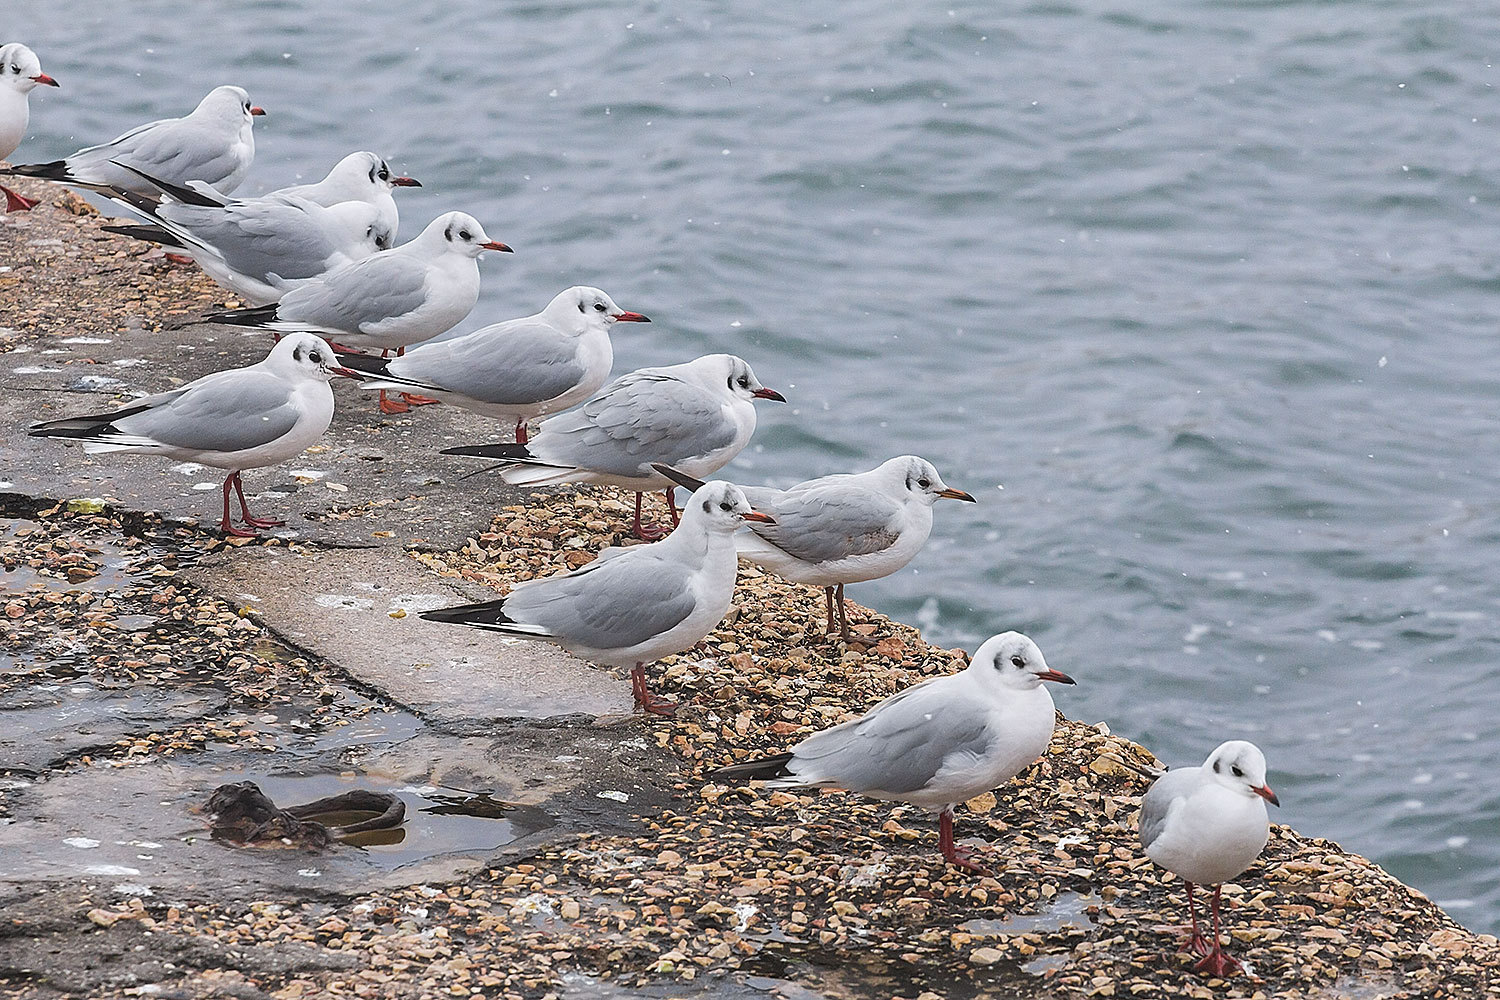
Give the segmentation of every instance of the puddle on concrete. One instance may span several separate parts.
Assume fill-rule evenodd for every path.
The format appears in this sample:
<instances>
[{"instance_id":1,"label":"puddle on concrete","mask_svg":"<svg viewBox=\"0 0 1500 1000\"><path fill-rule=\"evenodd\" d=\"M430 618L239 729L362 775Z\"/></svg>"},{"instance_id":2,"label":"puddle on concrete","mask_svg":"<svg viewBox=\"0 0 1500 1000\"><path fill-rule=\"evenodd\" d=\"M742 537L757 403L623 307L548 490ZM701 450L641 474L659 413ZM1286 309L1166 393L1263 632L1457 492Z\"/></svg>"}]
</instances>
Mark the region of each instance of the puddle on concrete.
<instances>
[{"instance_id":1,"label":"puddle on concrete","mask_svg":"<svg viewBox=\"0 0 1500 1000\"><path fill-rule=\"evenodd\" d=\"M464 852L477 852L476 857L484 857L509 842L551 826L551 818L539 808L506 805L485 794L475 794L428 785L416 786L366 774L325 774L295 775L229 771L215 784L251 780L280 807L285 808L361 788L397 794L406 804L406 817L401 827L359 834L342 843L365 852L373 862L385 868L395 868L429 858ZM331 826L369 818L374 814L352 812L335 817L312 817Z\"/></svg>"},{"instance_id":2,"label":"puddle on concrete","mask_svg":"<svg viewBox=\"0 0 1500 1000\"><path fill-rule=\"evenodd\" d=\"M1069 891L1058 894L1051 903L1034 914L1011 914L1002 919L972 919L960 925L961 929L975 936L1006 936L1027 933L1051 934L1066 929L1086 930L1093 924L1085 911L1097 901L1092 896Z\"/></svg>"}]
</instances>

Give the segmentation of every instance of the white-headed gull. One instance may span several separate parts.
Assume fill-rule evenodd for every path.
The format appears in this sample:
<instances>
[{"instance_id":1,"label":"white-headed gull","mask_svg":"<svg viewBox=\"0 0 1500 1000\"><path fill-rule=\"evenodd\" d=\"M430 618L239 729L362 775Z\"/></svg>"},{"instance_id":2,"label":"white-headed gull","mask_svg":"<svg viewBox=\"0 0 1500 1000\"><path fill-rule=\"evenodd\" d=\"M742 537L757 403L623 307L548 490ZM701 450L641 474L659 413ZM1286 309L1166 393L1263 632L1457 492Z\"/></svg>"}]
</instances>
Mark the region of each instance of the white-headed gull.
<instances>
[{"instance_id":1,"label":"white-headed gull","mask_svg":"<svg viewBox=\"0 0 1500 1000\"><path fill-rule=\"evenodd\" d=\"M732 536L744 521L767 522L770 518L753 510L741 491L731 483L715 482L694 493L686 504L679 528L656 544L605 548L593 562L571 572L518 584L506 597L491 601L423 612L421 618L491 630L510 636L550 641L581 657L610 666L630 666L635 703L649 713L671 715L675 705L649 692L643 664L689 648L715 629L730 608L738 566Z\"/></svg>"},{"instance_id":2,"label":"white-headed gull","mask_svg":"<svg viewBox=\"0 0 1500 1000\"><path fill-rule=\"evenodd\" d=\"M1222 978L1243 970L1241 964L1223 953L1220 934L1220 896L1222 883L1236 877L1257 859L1268 841L1269 827L1266 802L1279 806L1279 799L1267 783L1265 757L1253 743L1236 739L1219 745L1201 766L1159 771L1121 760L1129 769L1155 779L1143 798L1138 823L1141 842L1149 859L1185 880L1193 931L1183 949L1203 956L1194 969ZM1211 948L1200 933L1193 895L1194 885L1214 885L1212 908L1213 936Z\"/></svg>"},{"instance_id":3,"label":"white-headed gull","mask_svg":"<svg viewBox=\"0 0 1500 1000\"><path fill-rule=\"evenodd\" d=\"M361 348L404 351L406 345L436 337L464 319L476 303L481 285L477 258L487 250L512 252L506 244L491 240L477 220L463 212L449 212L434 219L416 238L396 248L338 268L287 293L275 304L208 315L205 321L257 327L279 332L308 331L325 335L342 349ZM408 403L387 402L382 392L382 412L406 412L409 403L433 401L407 395Z\"/></svg>"},{"instance_id":4,"label":"white-headed gull","mask_svg":"<svg viewBox=\"0 0 1500 1000\"><path fill-rule=\"evenodd\" d=\"M444 449L443 453L501 459L500 475L508 484L530 486L578 482L612 485L637 492L633 533L642 538L662 537L664 530L641 524L641 492L664 489L675 525L677 513L669 492L675 484L652 466L666 464L696 479L718 471L746 446L757 424L753 399L785 400L781 394L762 385L746 361L733 355L713 354L674 366L640 369L616 379L578 409L547 418L527 444L495 444Z\"/></svg>"},{"instance_id":5,"label":"white-headed gull","mask_svg":"<svg viewBox=\"0 0 1500 1000\"><path fill-rule=\"evenodd\" d=\"M39 59L31 49L17 41L0 46L0 160L6 159L19 145L25 136L29 121L29 93L40 85L59 87L57 81L42 71ZM30 210L37 204L36 200L24 197L0 184L0 191L6 196L6 212Z\"/></svg>"},{"instance_id":6,"label":"white-headed gull","mask_svg":"<svg viewBox=\"0 0 1500 1000\"><path fill-rule=\"evenodd\" d=\"M932 506L941 497L976 502L970 494L947 486L931 463L917 456L899 456L865 473L832 475L803 482L784 490L765 487L741 487L754 506L775 518L775 525L749 525L735 537L741 555L791 581L825 588L829 635L835 630L834 611L836 604L843 641L850 639L843 586L884 577L904 567L922 547L932 531ZM696 489L702 483L665 466L657 470L688 489Z\"/></svg>"},{"instance_id":7,"label":"white-headed gull","mask_svg":"<svg viewBox=\"0 0 1500 1000\"><path fill-rule=\"evenodd\" d=\"M84 148L59 161L13 166L0 172L38 177L105 192L116 189L156 198L156 188L122 163L179 186L198 180L225 194L236 189L254 160L253 118L266 113L252 104L246 91L237 86L220 86L209 92L192 112L181 118L165 119L143 124L104 144Z\"/></svg>"},{"instance_id":8,"label":"white-headed gull","mask_svg":"<svg viewBox=\"0 0 1500 1000\"><path fill-rule=\"evenodd\" d=\"M1049 668L1034 641L1019 632L1005 632L983 642L964 671L927 680L883 700L861 716L808 737L786 753L721 768L709 775L715 779L766 780L770 787L817 787L842 789L880 799L907 802L940 813L940 851L951 865L982 872L967 850L954 843L953 807L1007 782L1044 755L1054 732L1054 702L1042 682L1075 683L1065 674Z\"/></svg>"},{"instance_id":9,"label":"white-headed gull","mask_svg":"<svg viewBox=\"0 0 1500 1000\"><path fill-rule=\"evenodd\" d=\"M121 452L152 454L229 471L223 487L223 512L220 528L229 535L254 536L231 525L229 503L231 486L238 494L243 522L252 528L279 526L285 522L252 517L239 478L244 470L274 465L296 456L323 436L332 418L334 402L329 380L336 374L353 375L337 366L334 351L324 340L310 334L296 334L280 341L265 359L247 367L213 373L166 392L130 401L114 412L56 419L33 424L27 430L32 436L81 441L86 453Z\"/></svg>"},{"instance_id":10,"label":"white-headed gull","mask_svg":"<svg viewBox=\"0 0 1500 1000\"><path fill-rule=\"evenodd\" d=\"M488 416L516 420L516 442L527 444L527 420L561 411L586 400L604 384L613 362L610 331L617 322L650 322L646 315L621 309L606 293L594 287L576 286L559 293L541 313L486 326L462 336L418 346L391 360L358 355L342 355L345 366L374 377L360 386L366 390L396 390L419 393Z\"/></svg>"}]
</instances>

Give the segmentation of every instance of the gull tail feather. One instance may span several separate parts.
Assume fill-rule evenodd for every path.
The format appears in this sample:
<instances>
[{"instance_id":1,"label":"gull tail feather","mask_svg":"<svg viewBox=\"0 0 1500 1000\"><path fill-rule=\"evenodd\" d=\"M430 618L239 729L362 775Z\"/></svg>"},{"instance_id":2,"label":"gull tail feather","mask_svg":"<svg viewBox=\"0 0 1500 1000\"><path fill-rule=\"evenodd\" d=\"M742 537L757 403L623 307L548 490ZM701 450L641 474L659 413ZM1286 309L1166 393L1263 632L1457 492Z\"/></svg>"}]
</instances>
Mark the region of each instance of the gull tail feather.
<instances>
[{"instance_id":1,"label":"gull tail feather","mask_svg":"<svg viewBox=\"0 0 1500 1000\"><path fill-rule=\"evenodd\" d=\"M792 772L787 766L796 755L788 752L772 756L722 767L708 773L708 777L717 781L736 781L769 780L791 776Z\"/></svg>"}]
</instances>

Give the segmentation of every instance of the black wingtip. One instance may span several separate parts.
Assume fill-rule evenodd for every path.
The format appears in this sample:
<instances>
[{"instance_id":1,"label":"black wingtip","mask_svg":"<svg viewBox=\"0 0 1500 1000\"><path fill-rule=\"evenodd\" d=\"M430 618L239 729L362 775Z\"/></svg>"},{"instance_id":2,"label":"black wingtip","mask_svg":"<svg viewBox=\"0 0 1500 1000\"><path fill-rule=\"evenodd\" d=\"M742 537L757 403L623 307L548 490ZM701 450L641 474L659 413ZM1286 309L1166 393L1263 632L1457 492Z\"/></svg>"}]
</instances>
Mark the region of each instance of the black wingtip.
<instances>
[{"instance_id":1,"label":"black wingtip","mask_svg":"<svg viewBox=\"0 0 1500 1000\"><path fill-rule=\"evenodd\" d=\"M493 458L513 460L529 460L533 458L526 445L514 443L499 443L484 445L462 446L442 450L439 454L487 458Z\"/></svg>"},{"instance_id":2,"label":"black wingtip","mask_svg":"<svg viewBox=\"0 0 1500 1000\"><path fill-rule=\"evenodd\" d=\"M180 202L186 204L207 207L224 207L220 202L190 188L167 181L117 159L110 159L112 164L136 174Z\"/></svg>"},{"instance_id":3,"label":"black wingtip","mask_svg":"<svg viewBox=\"0 0 1500 1000\"><path fill-rule=\"evenodd\" d=\"M715 769L707 774L708 778L717 781L736 781L768 780L776 778L791 776L791 772L787 766L795 756L792 752L780 754Z\"/></svg>"},{"instance_id":4,"label":"black wingtip","mask_svg":"<svg viewBox=\"0 0 1500 1000\"><path fill-rule=\"evenodd\" d=\"M694 492L704 486L705 482L690 476L668 465L660 463L652 463L652 468L661 475L672 481L679 486Z\"/></svg>"},{"instance_id":5,"label":"black wingtip","mask_svg":"<svg viewBox=\"0 0 1500 1000\"><path fill-rule=\"evenodd\" d=\"M57 160L44 163L11 165L0 172L21 176L28 176L59 181L68 181L70 177L65 160Z\"/></svg>"},{"instance_id":6,"label":"black wingtip","mask_svg":"<svg viewBox=\"0 0 1500 1000\"><path fill-rule=\"evenodd\" d=\"M495 600L435 609L419 612L419 617L424 620L455 624L484 626L509 623L510 619L504 613L505 597Z\"/></svg>"},{"instance_id":7,"label":"black wingtip","mask_svg":"<svg viewBox=\"0 0 1500 1000\"><path fill-rule=\"evenodd\" d=\"M104 231L163 246L182 248L183 243L167 230L155 225L106 225L101 227Z\"/></svg>"}]
</instances>

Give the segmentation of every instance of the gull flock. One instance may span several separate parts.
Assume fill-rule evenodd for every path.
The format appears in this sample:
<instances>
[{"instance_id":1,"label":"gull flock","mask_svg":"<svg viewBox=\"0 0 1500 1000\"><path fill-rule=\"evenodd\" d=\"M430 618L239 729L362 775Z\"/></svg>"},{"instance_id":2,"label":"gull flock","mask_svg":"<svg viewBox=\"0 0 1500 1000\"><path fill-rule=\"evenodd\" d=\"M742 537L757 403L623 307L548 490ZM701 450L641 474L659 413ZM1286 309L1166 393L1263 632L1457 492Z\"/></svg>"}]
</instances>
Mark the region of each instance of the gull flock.
<instances>
[{"instance_id":1,"label":"gull flock","mask_svg":"<svg viewBox=\"0 0 1500 1000\"><path fill-rule=\"evenodd\" d=\"M265 114L239 86L219 86L183 117L151 121L56 161L0 167L0 175L40 178L101 193L142 220L110 231L180 251L251 307L213 314L203 321L263 328L277 338L266 358L98 413L35 422L30 435L79 442L85 451L155 454L224 470L221 531L243 537L284 522L251 515L240 480L243 472L288 461L323 437L335 412L331 379L345 376L378 393L383 413L441 401L513 425L513 443L465 445L445 452L494 460L500 478L517 486L600 483L636 493L632 534L651 543L610 547L573 572L518 584L500 599L424 612L421 618L551 642L596 663L629 669L636 706L648 714L671 715L677 707L649 690L645 665L693 646L719 626L730 608L740 555L791 581L824 588L829 635L849 639L844 585L886 576L904 567L927 542L937 499L975 501L920 457L899 455L862 474L825 476L782 490L708 480L748 444L756 426L756 401L785 401L740 357L723 353L631 372L605 384L614 360L608 334L616 322L650 322L592 286L565 288L541 312L431 343L466 317L478 300L481 255L509 249L463 211L440 214L411 242L396 246L396 188L419 185L370 152L351 152L320 181L241 200L231 196L254 162L254 119ZM1046 682L1073 685L1027 636L1008 630L983 642L963 671L916 684L774 756L732 765L706 776L713 781L765 780L771 787L828 787L936 811L941 854L955 868L983 872L980 860L954 840L954 807L1006 783L1045 755L1056 715ZM1258 747L1230 740L1197 767L1140 773L1152 780L1138 819L1145 855L1186 882L1192 929L1181 950L1201 956L1195 969L1222 978L1242 970L1223 950L1218 886L1249 868L1268 842L1267 802L1278 806ZM59 86L28 47L0 45L0 160L16 151L29 125L28 95L38 86ZM1194 885L1214 886L1211 938L1200 932ZM643 524L642 496L662 490L671 523ZM2 186L9 212L31 210L37 203ZM673 490L691 491L679 514ZM231 492L238 501L240 526L231 517Z\"/></svg>"}]
</instances>

